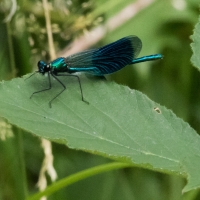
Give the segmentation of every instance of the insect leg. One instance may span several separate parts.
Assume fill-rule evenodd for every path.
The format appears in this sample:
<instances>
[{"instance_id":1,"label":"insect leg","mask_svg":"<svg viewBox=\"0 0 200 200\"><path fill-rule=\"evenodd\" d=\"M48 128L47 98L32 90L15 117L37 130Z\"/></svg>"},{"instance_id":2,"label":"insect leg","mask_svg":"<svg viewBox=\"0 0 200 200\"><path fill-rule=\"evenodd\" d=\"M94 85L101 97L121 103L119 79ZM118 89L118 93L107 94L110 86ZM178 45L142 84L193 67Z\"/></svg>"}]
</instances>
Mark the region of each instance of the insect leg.
<instances>
[{"instance_id":1,"label":"insect leg","mask_svg":"<svg viewBox=\"0 0 200 200\"><path fill-rule=\"evenodd\" d=\"M50 90L52 86L51 85L51 81L49 71L48 74L48 78L49 84L49 88L38 91L37 91L31 94L33 95L30 96L30 100L34 94L46 91L46 90Z\"/></svg>"},{"instance_id":2,"label":"insect leg","mask_svg":"<svg viewBox=\"0 0 200 200\"><path fill-rule=\"evenodd\" d=\"M90 103L84 99L83 94L81 83L80 79L78 75L64 74L58 74L55 76L72 76L77 78L79 85L81 93L82 101L88 104ZM64 84L59 81L63 86L64 87L65 87L66 90L66 87L63 85ZM65 90L62 91L60 91L62 92L58 94L60 94Z\"/></svg>"},{"instance_id":3,"label":"insect leg","mask_svg":"<svg viewBox=\"0 0 200 200\"><path fill-rule=\"evenodd\" d=\"M65 91L64 90L66 90L66 86L55 76L58 76L52 73L51 74L63 87L63 91L62 89L61 92L60 92L52 99L51 100L50 102L49 100L49 105L51 108L51 105L52 101L56 99L61 93Z\"/></svg>"}]
</instances>

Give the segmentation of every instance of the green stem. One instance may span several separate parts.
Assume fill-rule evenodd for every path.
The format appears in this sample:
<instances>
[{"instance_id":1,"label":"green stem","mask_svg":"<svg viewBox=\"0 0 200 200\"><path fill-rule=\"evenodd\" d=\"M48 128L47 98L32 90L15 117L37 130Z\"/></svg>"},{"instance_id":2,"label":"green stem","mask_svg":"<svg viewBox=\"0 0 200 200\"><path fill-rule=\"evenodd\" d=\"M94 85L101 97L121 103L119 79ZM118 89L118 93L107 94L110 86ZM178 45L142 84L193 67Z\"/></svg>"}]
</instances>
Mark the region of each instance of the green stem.
<instances>
[{"instance_id":1,"label":"green stem","mask_svg":"<svg viewBox=\"0 0 200 200\"><path fill-rule=\"evenodd\" d=\"M11 78L17 77L16 76L16 69L14 55L14 51L12 39L12 33L10 25L10 22L6 22L7 31L8 35L8 39L9 53L10 58L11 74Z\"/></svg>"},{"instance_id":2,"label":"green stem","mask_svg":"<svg viewBox=\"0 0 200 200\"><path fill-rule=\"evenodd\" d=\"M56 58L55 47L54 49L53 38L51 26L51 21L48 7L48 3L47 0L43 0L43 5L45 17L46 25L47 35L48 35L49 51L51 60L55 59Z\"/></svg>"},{"instance_id":3,"label":"green stem","mask_svg":"<svg viewBox=\"0 0 200 200\"><path fill-rule=\"evenodd\" d=\"M199 191L198 189L194 190L188 192L184 194L182 199L185 200L193 200L198 199Z\"/></svg>"},{"instance_id":4,"label":"green stem","mask_svg":"<svg viewBox=\"0 0 200 200\"><path fill-rule=\"evenodd\" d=\"M124 163L114 162L116 163L111 163L102 165L88 169L82 171L75 174L71 175L56 182L51 185L44 190L44 191L36 193L36 194L31 196L26 200L37 200L43 196L48 196L65 187L73 184L74 183L87 178L95 175L98 174L112 170L117 169L128 167L132 167L132 165L128 163Z\"/></svg>"},{"instance_id":5,"label":"green stem","mask_svg":"<svg viewBox=\"0 0 200 200\"><path fill-rule=\"evenodd\" d=\"M28 195L28 189L27 184L26 171L24 159L24 155L23 151L24 153L23 143L23 139L21 130L18 127L17 131L17 135L18 147L19 152L18 150L19 160L19 164L21 180L20 180L22 188L23 194L23 198L21 199L25 199Z\"/></svg>"}]
</instances>

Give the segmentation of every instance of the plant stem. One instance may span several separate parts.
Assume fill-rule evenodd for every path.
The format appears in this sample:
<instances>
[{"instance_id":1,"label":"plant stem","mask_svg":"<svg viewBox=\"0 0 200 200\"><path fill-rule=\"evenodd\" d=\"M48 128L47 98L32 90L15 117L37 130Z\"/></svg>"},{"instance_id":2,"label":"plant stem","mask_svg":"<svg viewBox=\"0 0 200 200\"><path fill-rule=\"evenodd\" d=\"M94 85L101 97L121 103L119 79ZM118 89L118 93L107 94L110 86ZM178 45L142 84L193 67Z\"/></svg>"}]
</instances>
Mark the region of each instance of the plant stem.
<instances>
[{"instance_id":1,"label":"plant stem","mask_svg":"<svg viewBox=\"0 0 200 200\"><path fill-rule=\"evenodd\" d=\"M43 196L48 196L65 187L73 184L74 183L87 178L95 175L98 174L112 170L117 169L129 167L132 167L132 165L128 163L124 163L114 162L116 163L111 163L102 165L88 169L82 171L75 174L71 175L56 182L51 185L44 190L44 191L36 193L36 194L26 199L29 200L37 200Z\"/></svg>"},{"instance_id":2,"label":"plant stem","mask_svg":"<svg viewBox=\"0 0 200 200\"><path fill-rule=\"evenodd\" d=\"M7 31L8 35L8 41L9 51L10 61L11 71L10 69L11 73L11 78L17 77L16 76L16 69L14 55L14 51L12 39L12 31L10 26L10 22L8 22L10 21L6 22Z\"/></svg>"},{"instance_id":3,"label":"plant stem","mask_svg":"<svg viewBox=\"0 0 200 200\"><path fill-rule=\"evenodd\" d=\"M52 60L56 58L55 50L53 42L53 38L51 26L50 14L49 13L48 4L47 0L43 0L43 5L45 17L46 24L46 28L48 37L49 48L50 58Z\"/></svg>"},{"instance_id":4,"label":"plant stem","mask_svg":"<svg viewBox=\"0 0 200 200\"><path fill-rule=\"evenodd\" d=\"M16 129L17 135L17 139L19 151L18 150L19 160L19 166L21 174L21 178L20 182L23 184L21 184L23 188L23 198L21 199L25 199L28 195L27 179L26 174L25 164L24 159L24 155L23 140L22 133L20 129L18 128Z\"/></svg>"}]
</instances>

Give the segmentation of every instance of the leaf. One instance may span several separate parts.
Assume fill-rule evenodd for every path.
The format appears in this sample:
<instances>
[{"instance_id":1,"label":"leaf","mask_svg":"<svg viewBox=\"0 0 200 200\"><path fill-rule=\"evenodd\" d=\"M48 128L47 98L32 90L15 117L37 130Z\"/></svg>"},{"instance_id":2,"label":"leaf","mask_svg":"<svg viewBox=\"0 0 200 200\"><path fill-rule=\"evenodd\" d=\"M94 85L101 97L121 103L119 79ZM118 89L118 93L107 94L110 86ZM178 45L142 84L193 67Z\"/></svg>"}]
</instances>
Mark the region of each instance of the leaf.
<instances>
[{"instance_id":1,"label":"leaf","mask_svg":"<svg viewBox=\"0 0 200 200\"><path fill-rule=\"evenodd\" d=\"M191 37L193 41L193 43L191 43L191 47L192 47L193 54L191 58L191 61L195 67L199 70L200 70L200 16L197 24L196 24L193 35Z\"/></svg>"},{"instance_id":2,"label":"leaf","mask_svg":"<svg viewBox=\"0 0 200 200\"><path fill-rule=\"evenodd\" d=\"M76 78L70 77L61 79L67 88L52 104L52 108L49 108L48 102L63 88L54 80L52 82L53 87L51 90L36 94L30 99L30 95L34 92L48 87L47 77L37 74L29 79L17 78L7 82L0 82L0 115L5 118L11 123L44 138L66 144L71 148L83 150L112 158L113 159L131 163L137 166L171 174L175 174L187 177L188 183L183 192L200 187L200 181L199 169L200 161L200 138L190 126L164 107L152 101L142 93L117 84L100 79L88 78L80 76L82 84L84 97L90 103L89 105L81 101L80 90Z\"/></svg>"}]
</instances>

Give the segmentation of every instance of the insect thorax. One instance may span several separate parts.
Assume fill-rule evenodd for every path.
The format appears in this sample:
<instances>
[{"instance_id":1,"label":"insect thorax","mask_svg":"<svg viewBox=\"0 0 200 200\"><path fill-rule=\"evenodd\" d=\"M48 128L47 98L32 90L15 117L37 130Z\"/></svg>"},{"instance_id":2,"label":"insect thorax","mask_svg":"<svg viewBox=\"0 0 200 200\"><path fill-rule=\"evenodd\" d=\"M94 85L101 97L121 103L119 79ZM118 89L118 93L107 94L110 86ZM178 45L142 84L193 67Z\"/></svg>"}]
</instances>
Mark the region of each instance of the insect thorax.
<instances>
[{"instance_id":1,"label":"insect thorax","mask_svg":"<svg viewBox=\"0 0 200 200\"><path fill-rule=\"evenodd\" d=\"M59 58L58 58L50 63L51 70L55 72L67 72L68 70L67 65L65 61L65 58L61 57Z\"/></svg>"}]
</instances>

